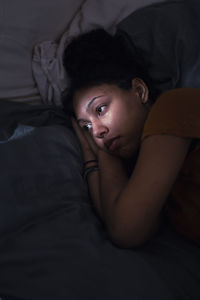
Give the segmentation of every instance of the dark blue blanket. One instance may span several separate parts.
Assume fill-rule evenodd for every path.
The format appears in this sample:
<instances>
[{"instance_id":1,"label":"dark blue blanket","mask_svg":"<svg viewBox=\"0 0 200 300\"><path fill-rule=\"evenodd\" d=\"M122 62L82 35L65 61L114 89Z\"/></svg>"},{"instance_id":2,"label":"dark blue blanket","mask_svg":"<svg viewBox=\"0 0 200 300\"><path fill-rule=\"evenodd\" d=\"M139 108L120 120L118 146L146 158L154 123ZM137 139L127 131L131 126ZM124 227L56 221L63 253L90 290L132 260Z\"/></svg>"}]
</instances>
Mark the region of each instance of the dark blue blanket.
<instances>
[{"instance_id":1,"label":"dark blue blanket","mask_svg":"<svg viewBox=\"0 0 200 300\"><path fill-rule=\"evenodd\" d=\"M81 300L109 300L113 299L118 300L124 299L128 300L155 299L169 300L178 299L200 299L200 249L196 246L185 241L166 226L151 242L138 249L120 249L110 242L108 235L103 225L93 209L86 185L82 178L82 160L80 144L72 130L70 121L60 108L45 106L31 106L0 101L0 255L0 296L4 300L24 299L31 300Z\"/></svg>"},{"instance_id":2,"label":"dark blue blanket","mask_svg":"<svg viewBox=\"0 0 200 300\"><path fill-rule=\"evenodd\" d=\"M110 300L152 300L200 300L200 248L182 239L166 224L155 238L144 246L136 249L121 249L112 244L102 223L94 211L87 187L82 178L82 157L80 144L72 130L70 119L58 107L42 106L30 106L23 104L0 101L0 294L1 300ZM197 1L187 1L171 1L173 6L180 2L183 10L168 9L170 4L156 5L133 14L120 25L119 34L124 35L134 49L143 49L142 54L148 54L145 62L159 89L171 88L177 85L181 86L188 85L199 88L200 60L199 33L200 25L196 26L200 10L191 8L187 10L188 5ZM165 13L161 14L162 7L165 7ZM188 29L194 29L190 36ZM183 26L179 26L180 19ZM187 75L190 70L192 76ZM186 19L186 14L190 20Z\"/></svg>"}]
</instances>

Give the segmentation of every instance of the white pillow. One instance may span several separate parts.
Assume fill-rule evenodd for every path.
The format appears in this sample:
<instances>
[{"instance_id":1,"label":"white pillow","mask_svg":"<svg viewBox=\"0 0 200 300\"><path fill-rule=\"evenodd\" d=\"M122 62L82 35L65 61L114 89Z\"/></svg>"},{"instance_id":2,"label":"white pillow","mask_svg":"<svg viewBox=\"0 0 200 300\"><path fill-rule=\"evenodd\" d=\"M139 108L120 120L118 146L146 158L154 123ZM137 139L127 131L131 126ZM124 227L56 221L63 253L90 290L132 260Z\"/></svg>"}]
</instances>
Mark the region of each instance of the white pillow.
<instances>
[{"instance_id":1,"label":"white pillow","mask_svg":"<svg viewBox=\"0 0 200 300\"><path fill-rule=\"evenodd\" d=\"M8 99L8 100L33 103L39 103L41 100L38 89L32 75L32 68L31 64L32 58L32 53L34 45L44 40L53 40L60 37L61 34L65 31L82 4L83 0L20 0L16 1L10 0L0 0L0 99Z\"/></svg>"}]
</instances>

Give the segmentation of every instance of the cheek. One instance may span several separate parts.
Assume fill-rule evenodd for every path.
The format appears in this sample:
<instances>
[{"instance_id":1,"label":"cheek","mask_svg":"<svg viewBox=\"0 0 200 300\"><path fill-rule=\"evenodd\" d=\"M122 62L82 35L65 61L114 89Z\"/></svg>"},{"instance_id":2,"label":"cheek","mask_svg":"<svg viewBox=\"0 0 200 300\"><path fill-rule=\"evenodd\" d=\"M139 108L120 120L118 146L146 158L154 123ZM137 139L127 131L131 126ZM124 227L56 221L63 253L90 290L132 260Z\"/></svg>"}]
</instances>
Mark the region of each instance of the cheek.
<instances>
[{"instance_id":1,"label":"cheek","mask_svg":"<svg viewBox=\"0 0 200 300\"><path fill-rule=\"evenodd\" d=\"M112 131L113 126L115 126L117 122L118 115L117 114L113 109L112 111L108 111L105 116L104 116L102 120L103 120L105 124L109 129L110 130Z\"/></svg>"},{"instance_id":2,"label":"cheek","mask_svg":"<svg viewBox=\"0 0 200 300\"><path fill-rule=\"evenodd\" d=\"M127 112L123 106L122 107L118 105L118 106L113 107L110 111L108 111L105 117L107 124L107 125L111 131L111 133L115 133L115 131L119 131L124 125L127 118Z\"/></svg>"},{"instance_id":3,"label":"cheek","mask_svg":"<svg viewBox=\"0 0 200 300\"><path fill-rule=\"evenodd\" d=\"M135 126L134 127L135 119L135 115L132 110L127 107L123 106L122 106L115 110L114 114L114 118L113 118L115 125L115 126L119 131L124 130L128 131L133 129Z\"/></svg>"},{"instance_id":4,"label":"cheek","mask_svg":"<svg viewBox=\"0 0 200 300\"><path fill-rule=\"evenodd\" d=\"M102 139L98 139L93 136L92 137L92 138L95 143L100 149L105 150L106 150L106 148Z\"/></svg>"}]
</instances>

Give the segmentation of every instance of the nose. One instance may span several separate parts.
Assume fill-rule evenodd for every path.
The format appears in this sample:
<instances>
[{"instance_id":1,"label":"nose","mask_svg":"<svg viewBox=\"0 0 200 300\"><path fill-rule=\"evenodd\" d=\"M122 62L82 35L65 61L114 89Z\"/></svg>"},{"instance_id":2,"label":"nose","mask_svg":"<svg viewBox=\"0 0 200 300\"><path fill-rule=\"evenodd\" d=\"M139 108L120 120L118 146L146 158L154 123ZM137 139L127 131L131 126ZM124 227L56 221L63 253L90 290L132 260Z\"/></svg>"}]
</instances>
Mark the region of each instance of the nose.
<instances>
[{"instance_id":1,"label":"nose","mask_svg":"<svg viewBox=\"0 0 200 300\"><path fill-rule=\"evenodd\" d=\"M108 128L106 126L99 122L94 122L92 126L93 130L93 136L96 138L103 138L108 131Z\"/></svg>"}]
</instances>

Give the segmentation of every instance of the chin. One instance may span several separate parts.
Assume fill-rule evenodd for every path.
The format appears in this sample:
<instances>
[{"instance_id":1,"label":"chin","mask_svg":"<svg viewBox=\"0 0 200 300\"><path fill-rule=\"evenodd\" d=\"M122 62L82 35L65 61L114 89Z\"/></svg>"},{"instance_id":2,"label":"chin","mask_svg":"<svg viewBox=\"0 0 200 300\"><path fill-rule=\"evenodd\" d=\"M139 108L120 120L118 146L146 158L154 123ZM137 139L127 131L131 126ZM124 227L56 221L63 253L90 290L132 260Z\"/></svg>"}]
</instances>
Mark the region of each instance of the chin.
<instances>
[{"instance_id":1,"label":"chin","mask_svg":"<svg viewBox=\"0 0 200 300\"><path fill-rule=\"evenodd\" d=\"M128 152L124 150L126 149L119 149L118 151L114 152L110 153L112 152L109 152L111 155L116 156L122 159L129 159L133 157L134 155L134 153L132 152Z\"/></svg>"},{"instance_id":2,"label":"chin","mask_svg":"<svg viewBox=\"0 0 200 300\"><path fill-rule=\"evenodd\" d=\"M128 146L130 147L126 147L118 150L122 150L118 152L120 153L119 154L121 158L126 159L130 159L134 157L138 151L138 148L137 148L133 146Z\"/></svg>"},{"instance_id":3,"label":"chin","mask_svg":"<svg viewBox=\"0 0 200 300\"><path fill-rule=\"evenodd\" d=\"M123 146L119 148L114 151L110 151L107 149L103 151L105 151L111 155L114 156L118 157L122 159L129 160L127 159L132 159L137 153L139 148L132 144L133 145L128 144L130 145Z\"/></svg>"},{"instance_id":4,"label":"chin","mask_svg":"<svg viewBox=\"0 0 200 300\"><path fill-rule=\"evenodd\" d=\"M134 155L134 153L125 153L121 155L121 158L126 159L131 159Z\"/></svg>"}]
</instances>

